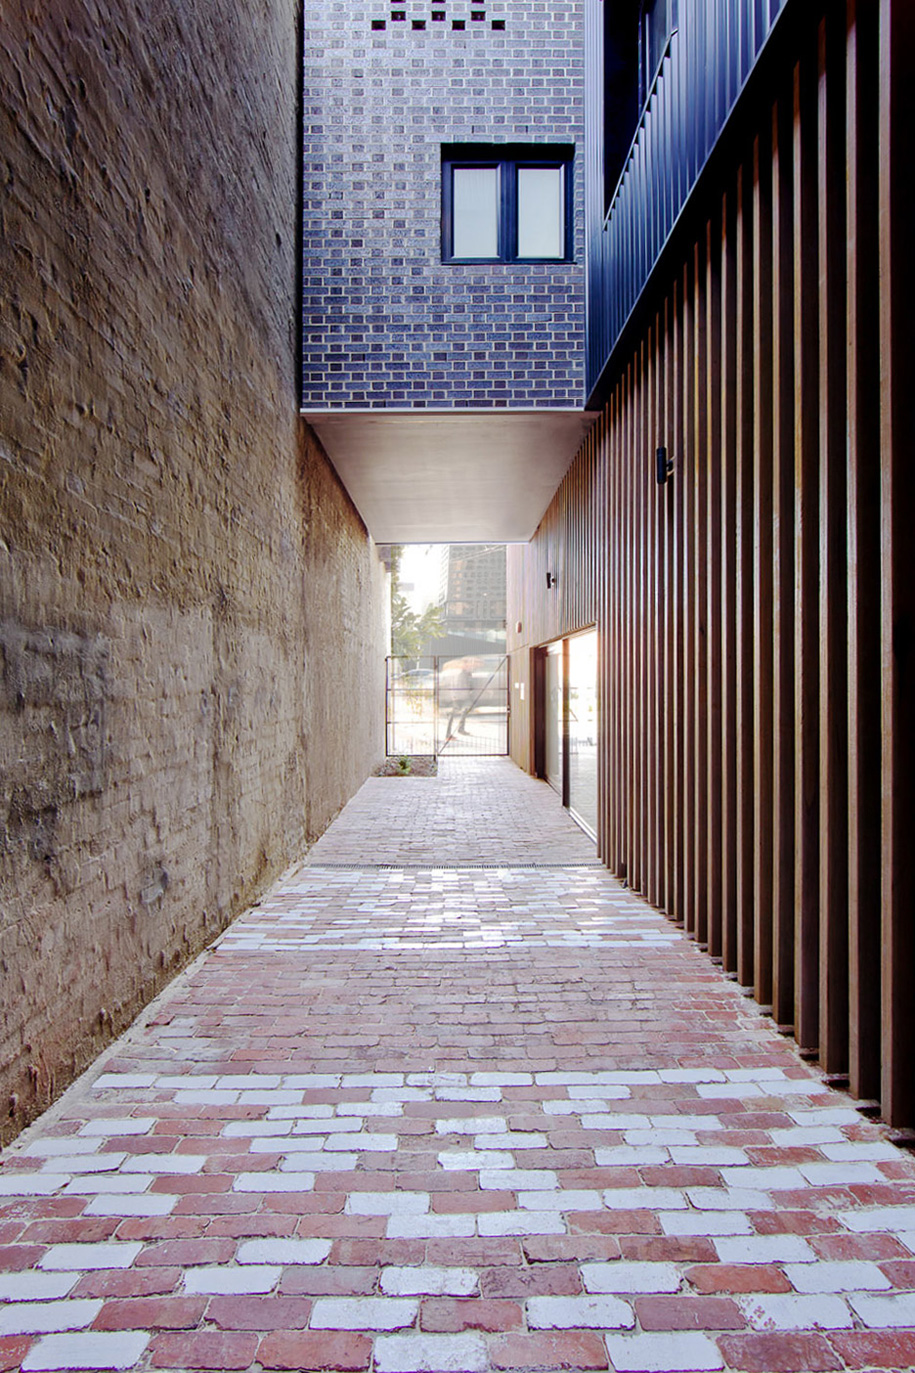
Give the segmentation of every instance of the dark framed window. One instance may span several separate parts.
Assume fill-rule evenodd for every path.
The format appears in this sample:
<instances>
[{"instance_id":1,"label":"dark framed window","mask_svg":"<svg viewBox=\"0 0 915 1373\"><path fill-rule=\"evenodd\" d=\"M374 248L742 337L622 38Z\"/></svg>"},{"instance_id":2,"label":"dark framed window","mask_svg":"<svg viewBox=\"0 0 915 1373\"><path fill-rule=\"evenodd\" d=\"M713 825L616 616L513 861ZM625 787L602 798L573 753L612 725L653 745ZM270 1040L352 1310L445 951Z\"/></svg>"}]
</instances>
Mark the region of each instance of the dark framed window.
<instances>
[{"instance_id":1,"label":"dark framed window","mask_svg":"<svg viewBox=\"0 0 915 1373\"><path fill-rule=\"evenodd\" d=\"M445 262L516 262L569 261L573 258L572 175L574 149L570 146L472 145L444 145L442 149L442 255Z\"/></svg>"},{"instance_id":2,"label":"dark framed window","mask_svg":"<svg viewBox=\"0 0 915 1373\"><path fill-rule=\"evenodd\" d=\"M646 105L655 86L662 63L678 25L678 0L603 0L604 92L604 164L605 204L609 207L622 174Z\"/></svg>"}]
</instances>

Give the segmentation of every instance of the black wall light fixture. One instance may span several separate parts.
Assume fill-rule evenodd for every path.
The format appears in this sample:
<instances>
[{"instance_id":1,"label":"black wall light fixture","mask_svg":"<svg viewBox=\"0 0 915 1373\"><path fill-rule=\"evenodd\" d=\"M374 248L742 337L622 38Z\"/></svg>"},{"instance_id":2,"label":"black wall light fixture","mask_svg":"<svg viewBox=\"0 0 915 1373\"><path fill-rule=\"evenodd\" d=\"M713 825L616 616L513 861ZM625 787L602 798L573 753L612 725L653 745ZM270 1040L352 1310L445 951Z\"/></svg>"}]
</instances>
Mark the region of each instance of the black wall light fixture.
<instances>
[{"instance_id":1,"label":"black wall light fixture","mask_svg":"<svg viewBox=\"0 0 915 1373\"><path fill-rule=\"evenodd\" d=\"M546 574L546 583L547 589L552 589L556 587L558 579L556 574L548 571Z\"/></svg>"},{"instance_id":2,"label":"black wall light fixture","mask_svg":"<svg viewBox=\"0 0 915 1373\"><path fill-rule=\"evenodd\" d=\"M663 485L667 483L674 471L674 459L668 456L668 451L666 447L658 447L656 450L656 477L658 485Z\"/></svg>"}]
</instances>

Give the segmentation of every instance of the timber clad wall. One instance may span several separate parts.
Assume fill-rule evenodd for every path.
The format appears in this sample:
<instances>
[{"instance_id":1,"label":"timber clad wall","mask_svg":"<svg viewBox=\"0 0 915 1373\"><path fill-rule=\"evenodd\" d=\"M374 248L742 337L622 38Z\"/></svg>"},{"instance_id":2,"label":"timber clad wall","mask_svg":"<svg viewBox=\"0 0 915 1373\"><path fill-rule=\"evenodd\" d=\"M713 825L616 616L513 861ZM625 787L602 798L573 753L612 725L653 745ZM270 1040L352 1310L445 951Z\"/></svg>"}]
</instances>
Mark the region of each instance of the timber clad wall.
<instances>
[{"instance_id":1,"label":"timber clad wall","mask_svg":"<svg viewBox=\"0 0 915 1373\"><path fill-rule=\"evenodd\" d=\"M381 711L358 712L360 703L383 700L383 572L367 534L314 437L299 418L295 320L298 61L295 4L202 0L156 6L64 0L50 7L4 6L0 40L0 965L0 1113L4 1135L42 1108L163 983L305 849L383 753Z\"/></svg>"},{"instance_id":2,"label":"timber clad wall","mask_svg":"<svg viewBox=\"0 0 915 1373\"><path fill-rule=\"evenodd\" d=\"M596 425L568 471L531 544L507 545L507 650L510 656L511 684L510 752L520 766L533 771L533 716L531 710L535 689L532 673L531 648L596 624L598 618L600 522L603 505L600 424ZM547 571L558 580L553 588L546 590Z\"/></svg>"},{"instance_id":3,"label":"timber clad wall","mask_svg":"<svg viewBox=\"0 0 915 1373\"><path fill-rule=\"evenodd\" d=\"M912 998L914 900L911 856L903 849L913 823L913 504L911 446L903 437L913 384L912 347L904 321L912 300L912 138L901 105L915 27L911 6L888 0L879 4L785 7L776 57L732 120L714 181L704 180L607 370L603 426L577 465L601 495L600 528L592 551L582 558L561 492L527 552L515 554L509 622L532 618L529 601L544 566L552 563L560 578L597 572L602 733L600 853L611 868L684 925L831 1074L849 1074L854 1094L879 1100L890 1123L915 1123L915 1026ZM529 642L556 637L574 626L575 614L538 621ZM676 465L669 484L655 483L655 448L666 444Z\"/></svg>"}]
</instances>

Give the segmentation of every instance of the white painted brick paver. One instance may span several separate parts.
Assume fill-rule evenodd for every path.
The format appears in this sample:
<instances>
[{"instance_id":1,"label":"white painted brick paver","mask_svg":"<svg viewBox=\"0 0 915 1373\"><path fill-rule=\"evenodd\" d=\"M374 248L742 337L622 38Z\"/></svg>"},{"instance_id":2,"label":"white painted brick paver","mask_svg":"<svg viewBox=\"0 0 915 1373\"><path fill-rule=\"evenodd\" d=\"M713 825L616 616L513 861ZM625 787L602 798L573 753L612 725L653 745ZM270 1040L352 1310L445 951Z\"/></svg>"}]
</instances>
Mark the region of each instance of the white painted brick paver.
<instances>
[{"instance_id":1,"label":"white painted brick paver","mask_svg":"<svg viewBox=\"0 0 915 1373\"><path fill-rule=\"evenodd\" d=\"M556 1171L543 1169L516 1169L482 1169L479 1176L481 1190L543 1191L555 1190L559 1187Z\"/></svg>"},{"instance_id":2,"label":"white painted brick paver","mask_svg":"<svg viewBox=\"0 0 915 1373\"><path fill-rule=\"evenodd\" d=\"M551 1212L599 1211L603 1208L602 1195L598 1190L578 1189L560 1189L554 1192L546 1191L518 1192L518 1206L524 1209Z\"/></svg>"},{"instance_id":3,"label":"white painted brick paver","mask_svg":"<svg viewBox=\"0 0 915 1373\"><path fill-rule=\"evenodd\" d=\"M11 1174L0 1177L0 1197L51 1196L67 1184L70 1180L71 1174L47 1173L36 1173L34 1174Z\"/></svg>"},{"instance_id":4,"label":"white painted brick paver","mask_svg":"<svg viewBox=\"0 0 915 1373\"><path fill-rule=\"evenodd\" d=\"M397 1087L381 1087L373 1089L371 1096L371 1103L377 1103L394 1104L407 1102L430 1101L433 1096L431 1089L412 1086L401 1086Z\"/></svg>"},{"instance_id":5,"label":"white painted brick paver","mask_svg":"<svg viewBox=\"0 0 915 1373\"><path fill-rule=\"evenodd\" d=\"M403 1073L380 1073L353 1073L344 1075L339 1083L344 1089L366 1087L372 1088L385 1087L402 1087L406 1083Z\"/></svg>"},{"instance_id":6,"label":"white painted brick paver","mask_svg":"<svg viewBox=\"0 0 915 1373\"><path fill-rule=\"evenodd\" d=\"M558 1235L566 1233L565 1223L558 1213L518 1211L506 1211L480 1214L477 1223L478 1233L483 1237L539 1236Z\"/></svg>"},{"instance_id":7,"label":"white painted brick paver","mask_svg":"<svg viewBox=\"0 0 915 1373\"><path fill-rule=\"evenodd\" d=\"M825 1145L845 1140L841 1130L834 1125L812 1126L794 1125L796 1126L770 1130L770 1136L772 1143L781 1148Z\"/></svg>"},{"instance_id":8,"label":"white painted brick paver","mask_svg":"<svg viewBox=\"0 0 915 1373\"><path fill-rule=\"evenodd\" d=\"M860 1124L861 1118L858 1112L853 1108L845 1106L822 1107L789 1109L786 1114L799 1125L808 1126L844 1126Z\"/></svg>"},{"instance_id":9,"label":"white painted brick paver","mask_svg":"<svg viewBox=\"0 0 915 1373\"><path fill-rule=\"evenodd\" d=\"M413 1215L392 1215L387 1223L386 1236L390 1239L429 1239L470 1238L475 1232L474 1218L465 1214L439 1214Z\"/></svg>"},{"instance_id":10,"label":"white painted brick paver","mask_svg":"<svg viewBox=\"0 0 915 1373\"><path fill-rule=\"evenodd\" d=\"M128 1174L97 1174L79 1175L71 1179L63 1189L63 1195L122 1194L140 1194L146 1191L155 1179L148 1173Z\"/></svg>"},{"instance_id":11,"label":"white painted brick paver","mask_svg":"<svg viewBox=\"0 0 915 1373\"><path fill-rule=\"evenodd\" d=\"M639 1261L620 1261L605 1263L601 1262L583 1263L580 1268L581 1278L586 1291L593 1293L673 1293L679 1290L682 1280L681 1272L675 1265L661 1262Z\"/></svg>"},{"instance_id":12,"label":"white painted brick paver","mask_svg":"<svg viewBox=\"0 0 915 1373\"><path fill-rule=\"evenodd\" d=\"M339 1151L356 1150L360 1152L391 1152L397 1149L398 1140L396 1134L361 1132L356 1134L332 1134L327 1137L325 1147L328 1151Z\"/></svg>"},{"instance_id":13,"label":"white painted brick paver","mask_svg":"<svg viewBox=\"0 0 915 1373\"><path fill-rule=\"evenodd\" d=\"M685 1192L672 1188L644 1186L633 1188L625 1187L605 1189L603 1193L604 1206L612 1210L664 1210L685 1209L689 1206Z\"/></svg>"},{"instance_id":14,"label":"white painted brick paver","mask_svg":"<svg viewBox=\"0 0 915 1373\"><path fill-rule=\"evenodd\" d=\"M33 1301L45 1301L66 1298L82 1274L65 1272L37 1272L33 1270L26 1270L7 1274L0 1274L0 1302Z\"/></svg>"},{"instance_id":15,"label":"white painted brick paver","mask_svg":"<svg viewBox=\"0 0 915 1373\"><path fill-rule=\"evenodd\" d=\"M682 1166L733 1167L749 1164L749 1159L743 1149L716 1145L710 1146L699 1145L695 1146L675 1146L670 1148L670 1155L674 1163Z\"/></svg>"},{"instance_id":16,"label":"white painted brick paver","mask_svg":"<svg viewBox=\"0 0 915 1373\"><path fill-rule=\"evenodd\" d=\"M737 1264L805 1263L812 1263L818 1259L817 1253L801 1236L786 1234L773 1234L748 1237L730 1237L714 1238L713 1243L721 1262Z\"/></svg>"},{"instance_id":17,"label":"white painted brick paver","mask_svg":"<svg viewBox=\"0 0 915 1373\"><path fill-rule=\"evenodd\" d=\"M315 1154L325 1149L325 1135L306 1134L269 1137L253 1137L248 1144L248 1152L252 1154L262 1153L287 1156L296 1153L306 1153Z\"/></svg>"},{"instance_id":18,"label":"white painted brick paver","mask_svg":"<svg viewBox=\"0 0 915 1373\"><path fill-rule=\"evenodd\" d=\"M915 1206L894 1206L869 1208L858 1211L836 1211L836 1218L848 1229L857 1233L878 1233L882 1231L895 1232L915 1231Z\"/></svg>"},{"instance_id":19,"label":"white painted brick paver","mask_svg":"<svg viewBox=\"0 0 915 1373\"><path fill-rule=\"evenodd\" d=\"M100 1154L68 1155L59 1155L43 1160L42 1173L47 1174L65 1172L84 1175L93 1172L111 1172L123 1167L128 1156L125 1152L107 1151Z\"/></svg>"},{"instance_id":20,"label":"white painted brick paver","mask_svg":"<svg viewBox=\"0 0 915 1373\"><path fill-rule=\"evenodd\" d=\"M111 1089L135 1089L152 1087L156 1081L156 1075L152 1073L104 1073L91 1084L91 1090L96 1091Z\"/></svg>"},{"instance_id":21,"label":"white painted brick paver","mask_svg":"<svg viewBox=\"0 0 915 1373\"><path fill-rule=\"evenodd\" d=\"M765 1294L737 1298L750 1324L756 1330L821 1330L850 1328L853 1324L852 1313L844 1300L836 1295L819 1295Z\"/></svg>"},{"instance_id":22,"label":"white painted brick paver","mask_svg":"<svg viewBox=\"0 0 915 1373\"><path fill-rule=\"evenodd\" d=\"M437 1133L444 1134L473 1135L506 1133L508 1129L507 1121L500 1116L479 1117L467 1116L469 1117L439 1119L435 1121L435 1129Z\"/></svg>"},{"instance_id":23,"label":"white painted brick paver","mask_svg":"<svg viewBox=\"0 0 915 1373\"><path fill-rule=\"evenodd\" d=\"M80 1132L82 1136L95 1137L117 1137L148 1134L157 1123L156 1117L129 1117L123 1118L102 1117L85 1122Z\"/></svg>"},{"instance_id":24,"label":"white painted brick paver","mask_svg":"<svg viewBox=\"0 0 915 1373\"><path fill-rule=\"evenodd\" d=\"M309 1172L297 1172L293 1174L272 1173L266 1172L238 1173L233 1183L233 1190L237 1192L269 1193L298 1192L314 1189L315 1175Z\"/></svg>"},{"instance_id":25,"label":"white painted brick paver","mask_svg":"<svg viewBox=\"0 0 915 1373\"><path fill-rule=\"evenodd\" d=\"M142 1357L150 1341L149 1333L137 1331L119 1331L115 1332L89 1332L77 1334L51 1335L38 1341L27 1354L21 1365L23 1373L55 1373L59 1370L77 1370L81 1373L86 1373L90 1370L121 1370L133 1368Z\"/></svg>"},{"instance_id":26,"label":"white painted brick paver","mask_svg":"<svg viewBox=\"0 0 915 1373\"><path fill-rule=\"evenodd\" d=\"M444 1102L464 1101L469 1102L499 1102L502 1098L502 1093L499 1087L436 1087L434 1094L436 1100Z\"/></svg>"},{"instance_id":27,"label":"white painted brick paver","mask_svg":"<svg viewBox=\"0 0 915 1373\"><path fill-rule=\"evenodd\" d=\"M431 1266L403 1267L392 1266L383 1269L380 1278L380 1290L387 1296L445 1295L467 1297L478 1291L478 1275L474 1270L466 1268L447 1268Z\"/></svg>"},{"instance_id":28,"label":"white painted brick paver","mask_svg":"<svg viewBox=\"0 0 915 1373\"><path fill-rule=\"evenodd\" d=\"M430 1196L427 1192L383 1192L382 1193L352 1192L347 1199L345 1210L346 1214L373 1216L406 1216L426 1214L430 1208Z\"/></svg>"},{"instance_id":29,"label":"white painted brick paver","mask_svg":"<svg viewBox=\"0 0 915 1373\"><path fill-rule=\"evenodd\" d=\"M915 1292L898 1292L890 1295L873 1296L866 1294L850 1295L848 1300L856 1315L870 1328L915 1328Z\"/></svg>"},{"instance_id":30,"label":"white painted brick paver","mask_svg":"<svg viewBox=\"0 0 915 1373\"><path fill-rule=\"evenodd\" d=\"M336 1298L320 1298L315 1301L310 1323L312 1329L368 1331L382 1331L399 1329L413 1325L419 1309L419 1301L410 1299L389 1297L340 1297Z\"/></svg>"},{"instance_id":31,"label":"white painted brick paver","mask_svg":"<svg viewBox=\"0 0 915 1373\"><path fill-rule=\"evenodd\" d=\"M751 1234L753 1229L748 1216L740 1212L721 1212L663 1211L658 1216L664 1233L668 1235L691 1236L713 1236Z\"/></svg>"},{"instance_id":32,"label":"white painted brick paver","mask_svg":"<svg viewBox=\"0 0 915 1373\"><path fill-rule=\"evenodd\" d=\"M594 1152L595 1160L598 1166L615 1167L638 1167L663 1164L669 1162L669 1154L667 1148L648 1146L634 1147L626 1145L605 1147L595 1147Z\"/></svg>"},{"instance_id":33,"label":"white painted brick paver","mask_svg":"<svg viewBox=\"0 0 915 1373\"><path fill-rule=\"evenodd\" d=\"M338 1118L345 1118L355 1116L362 1118L377 1117L388 1119L393 1119L402 1117L404 1113L404 1106L403 1102L374 1101L342 1102L335 1107L335 1113ZM277 1112L288 1108L276 1108Z\"/></svg>"},{"instance_id":34,"label":"white painted brick paver","mask_svg":"<svg viewBox=\"0 0 915 1373\"><path fill-rule=\"evenodd\" d=\"M87 1216L128 1217L152 1217L169 1215L179 1199L177 1195L157 1194L143 1194L130 1196L95 1196L86 1206L83 1214Z\"/></svg>"},{"instance_id":35,"label":"white painted brick paver","mask_svg":"<svg viewBox=\"0 0 915 1373\"><path fill-rule=\"evenodd\" d=\"M876 1140L866 1142L862 1141L834 1143L826 1142L822 1144L822 1152L828 1160L839 1162L894 1162L898 1161L898 1148L884 1141Z\"/></svg>"},{"instance_id":36,"label":"white painted brick paver","mask_svg":"<svg viewBox=\"0 0 915 1373\"><path fill-rule=\"evenodd\" d=\"M725 1100L735 1099L740 1100L764 1096L762 1088L757 1084L751 1083L715 1082L698 1084L696 1089L699 1096L708 1100L720 1099Z\"/></svg>"},{"instance_id":37,"label":"white painted brick paver","mask_svg":"<svg viewBox=\"0 0 915 1373\"><path fill-rule=\"evenodd\" d=\"M0 1310L0 1335L39 1334L85 1329L94 1321L103 1304L101 1300L79 1299L63 1299L65 1300L12 1302Z\"/></svg>"},{"instance_id":38,"label":"white painted brick paver","mask_svg":"<svg viewBox=\"0 0 915 1373\"><path fill-rule=\"evenodd\" d=\"M672 1146L699 1146L695 1131L668 1128L660 1129L650 1127L645 1129L627 1129L624 1133L625 1143L634 1147L662 1146L672 1150ZM595 1116L582 1116L582 1127L587 1129L617 1128L604 1123L614 1117L597 1115Z\"/></svg>"},{"instance_id":39,"label":"white painted brick paver","mask_svg":"<svg viewBox=\"0 0 915 1373\"><path fill-rule=\"evenodd\" d=\"M814 1186L844 1186L882 1183L885 1177L874 1164L846 1162L840 1163L824 1162L822 1163L802 1163L798 1165L798 1171L807 1182Z\"/></svg>"},{"instance_id":40,"label":"white painted brick paver","mask_svg":"<svg viewBox=\"0 0 915 1373\"><path fill-rule=\"evenodd\" d=\"M329 1240L309 1238L266 1238L246 1241L239 1245L235 1259L241 1265L311 1265L321 1263L329 1256L332 1246Z\"/></svg>"},{"instance_id":41,"label":"white painted brick paver","mask_svg":"<svg viewBox=\"0 0 915 1373\"><path fill-rule=\"evenodd\" d=\"M29 1142L22 1151L23 1155L49 1158L60 1154L97 1154L101 1144L101 1140L72 1136L67 1136L62 1138L51 1138L34 1140Z\"/></svg>"},{"instance_id":42,"label":"white painted brick paver","mask_svg":"<svg viewBox=\"0 0 915 1373\"><path fill-rule=\"evenodd\" d=\"M83 1270L126 1269L132 1265L144 1247L141 1242L113 1241L107 1242L63 1243L51 1246L40 1258L39 1267L50 1270Z\"/></svg>"},{"instance_id":43,"label":"white painted brick paver","mask_svg":"<svg viewBox=\"0 0 915 1373\"><path fill-rule=\"evenodd\" d=\"M221 1295L263 1294L273 1291L283 1269L277 1264L250 1264L235 1267L227 1265L203 1265L190 1268L186 1271L184 1285L186 1293Z\"/></svg>"},{"instance_id":44,"label":"white painted brick paver","mask_svg":"<svg viewBox=\"0 0 915 1373\"><path fill-rule=\"evenodd\" d=\"M712 1373L726 1366L715 1342L703 1334L678 1332L674 1334L641 1333L636 1336L606 1336L606 1344L613 1368L619 1373Z\"/></svg>"},{"instance_id":45,"label":"white painted brick paver","mask_svg":"<svg viewBox=\"0 0 915 1373\"><path fill-rule=\"evenodd\" d=\"M515 1160L511 1152L488 1149L447 1151L437 1154L437 1160L440 1166L447 1171L478 1171L482 1169L513 1168Z\"/></svg>"},{"instance_id":46,"label":"white painted brick paver","mask_svg":"<svg viewBox=\"0 0 915 1373\"><path fill-rule=\"evenodd\" d=\"M315 1153L292 1151L281 1161L280 1168L282 1172L337 1172L352 1171L356 1169L359 1155L352 1153L341 1153L337 1152Z\"/></svg>"},{"instance_id":47,"label":"white painted brick paver","mask_svg":"<svg viewBox=\"0 0 915 1373\"><path fill-rule=\"evenodd\" d=\"M700 1186L686 1188L686 1194L691 1206L698 1210L767 1211L772 1209L772 1199L767 1192L750 1190L745 1188L720 1188Z\"/></svg>"},{"instance_id":48,"label":"white painted brick paver","mask_svg":"<svg viewBox=\"0 0 915 1373\"><path fill-rule=\"evenodd\" d=\"M291 1133L296 1136L308 1135L339 1138L341 1134L346 1133L361 1137L364 1133L363 1113L361 1111L358 1116L342 1116L336 1115L330 1119L298 1119L290 1123ZM351 1143L349 1147L354 1147Z\"/></svg>"},{"instance_id":49,"label":"white painted brick paver","mask_svg":"<svg viewBox=\"0 0 915 1373\"><path fill-rule=\"evenodd\" d=\"M741 1187L750 1185L773 1192L804 1188L808 1183L799 1169L791 1166L773 1166L771 1167L754 1167L750 1175L744 1167L725 1167L721 1169L721 1179L727 1186Z\"/></svg>"},{"instance_id":50,"label":"white painted brick paver","mask_svg":"<svg viewBox=\"0 0 915 1373\"><path fill-rule=\"evenodd\" d=\"M191 1175L199 1173L208 1160L208 1155L174 1154L158 1154L120 1155L124 1162L118 1166L126 1173L138 1172L160 1175Z\"/></svg>"},{"instance_id":51,"label":"white painted brick paver","mask_svg":"<svg viewBox=\"0 0 915 1373\"><path fill-rule=\"evenodd\" d=\"M532 1329L563 1329L592 1328L608 1330L632 1328L635 1324L635 1316L632 1306L612 1295L589 1295L585 1296L540 1296L530 1298L526 1304L528 1325Z\"/></svg>"},{"instance_id":52,"label":"white painted brick paver","mask_svg":"<svg viewBox=\"0 0 915 1373\"><path fill-rule=\"evenodd\" d=\"M488 1353L484 1339L471 1332L464 1332L457 1334L442 1335L434 1334L388 1335L376 1338L374 1367L377 1373L485 1373L489 1366Z\"/></svg>"},{"instance_id":53,"label":"white painted brick paver","mask_svg":"<svg viewBox=\"0 0 915 1373\"><path fill-rule=\"evenodd\" d=\"M174 1099L176 1103L186 1105L229 1105L236 1104L239 1100L239 1093L235 1091L227 1091L215 1088L206 1090L180 1090L175 1093Z\"/></svg>"},{"instance_id":54,"label":"white painted brick paver","mask_svg":"<svg viewBox=\"0 0 915 1373\"><path fill-rule=\"evenodd\" d=\"M799 1293L842 1293L887 1290L892 1284L875 1262L863 1261L831 1261L821 1260L816 1263L786 1264L784 1268L785 1275Z\"/></svg>"},{"instance_id":55,"label":"white painted brick paver","mask_svg":"<svg viewBox=\"0 0 915 1373\"><path fill-rule=\"evenodd\" d=\"M221 1132L226 1138L267 1137L282 1136L290 1134L293 1128L293 1120L251 1120L229 1121Z\"/></svg>"},{"instance_id":56,"label":"white painted brick paver","mask_svg":"<svg viewBox=\"0 0 915 1373\"><path fill-rule=\"evenodd\" d=\"M479 1071L473 1073L470 1078L470 1086L481 1087L532 1086L534 1080L532 1074L524 1072L489 1072Z\"/></svg>"},{"instance_id":57,"label":"white painted brick paver","mask_svg":"<svg viewBox=\"0 0 915 1373\"><path fill-rule=\"evenodd\" d=\"M549 1146L547 1136L537 1132L525 1132L509 1130L499 1136L497 1141L500 1148L513 1149L545 1148ZM484 1148L492 1139L492 1135L475 1136L474 1143L475 1148Z\"/></svg>"}]
</instances>

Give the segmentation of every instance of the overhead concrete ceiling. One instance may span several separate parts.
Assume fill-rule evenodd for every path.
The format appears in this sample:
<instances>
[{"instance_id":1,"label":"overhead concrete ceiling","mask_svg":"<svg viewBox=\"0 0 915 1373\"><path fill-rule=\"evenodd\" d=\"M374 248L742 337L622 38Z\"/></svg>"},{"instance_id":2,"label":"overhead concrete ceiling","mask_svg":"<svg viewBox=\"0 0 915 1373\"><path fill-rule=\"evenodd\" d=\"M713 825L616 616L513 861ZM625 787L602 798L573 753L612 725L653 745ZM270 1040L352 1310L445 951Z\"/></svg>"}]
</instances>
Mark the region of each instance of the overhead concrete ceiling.
<instances>
[{"instance_id":1,"label":"overhead concrete ceiling","mask_svg":"<svg viewBox=\"0 0 915 1373\"><path fill-rule=\"evenodd\" d=\"M530 539L596 415L582 411L545 409L518 411L366 411L302 412L317 434L373 538L379 543L512 542Z\"/></svg>"}]
</instances>

